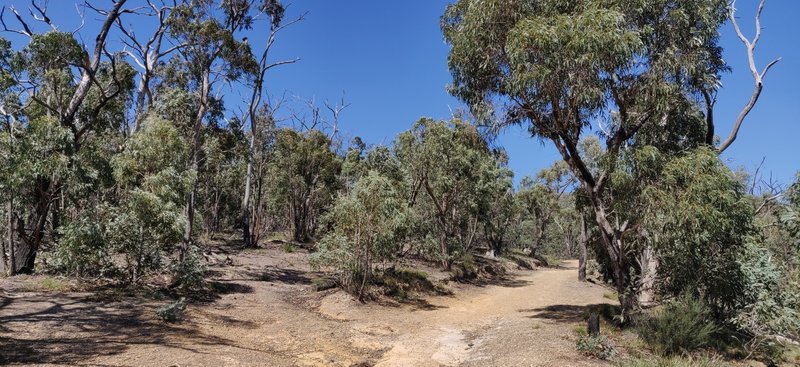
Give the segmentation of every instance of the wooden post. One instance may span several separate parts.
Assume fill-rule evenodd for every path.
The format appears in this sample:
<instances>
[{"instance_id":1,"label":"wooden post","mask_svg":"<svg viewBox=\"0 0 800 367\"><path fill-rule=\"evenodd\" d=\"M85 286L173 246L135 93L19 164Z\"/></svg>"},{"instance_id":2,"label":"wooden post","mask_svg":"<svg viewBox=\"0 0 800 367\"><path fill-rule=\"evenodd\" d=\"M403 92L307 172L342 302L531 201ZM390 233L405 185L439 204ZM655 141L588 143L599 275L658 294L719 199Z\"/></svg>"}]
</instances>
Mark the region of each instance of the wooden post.
<instances>
[{"instance_id":1,"label":"wooden post","mask_svg":"<svg viewBox=\"0 0 800 367\"><path fill-rule=\"evenodd\" d=\"M598 314L593 312L594 313L591 313L588 319L587 325L587 329L588 335L592 336L596 336L599 335L600 331L599 317Z\"/></svg>"}]
</instances>

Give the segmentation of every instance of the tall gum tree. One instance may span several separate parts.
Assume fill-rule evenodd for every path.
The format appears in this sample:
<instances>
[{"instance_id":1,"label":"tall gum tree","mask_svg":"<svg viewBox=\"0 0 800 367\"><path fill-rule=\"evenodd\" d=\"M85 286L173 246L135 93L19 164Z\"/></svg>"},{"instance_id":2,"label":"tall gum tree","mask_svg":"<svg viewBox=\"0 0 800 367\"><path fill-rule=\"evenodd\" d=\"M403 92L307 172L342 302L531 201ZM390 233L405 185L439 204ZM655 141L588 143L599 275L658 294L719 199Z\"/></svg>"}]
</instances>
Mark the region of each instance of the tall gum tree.
<instances>
[{"instance_id":1,"label":"tall gum tree","mask_svg":"<svg viewBox=\"0 0 800 367\"><path fill-rule=\"evenodd\" d=\"M216 89L222 83L237 80L243 75L251 75L258 72L258 64L245 37L240 32L250 29L253 25L255 9L252 1L223 1L219 5L210 0L195 0L184 2L173 8L168 24L170 35L177 43L185 45L177 50L180 60L187 69L194 101L194 108L189 135L191 155L190 169L195 172L201 169L202 157L203 129L207 118L222 101L215 96ZM197 188L196 183L188 195L185 213L187 219L181 249L181 260L193 242Z\"/></svg>"},{"instance_id":2,"label":"tall gum tree","mask_svg":"<svg viewBox=\"0 0 800 367\"><path fill-rule=\"evenodd\" d=\"M618 209L615 196L608 193L613 173L625 148L634 142L639 131L653 126L676 127L685 120L686 110L674 107L706 100L707 132L713 137L713 104L721 73L727 70L718 44L719 30L728 18L735 20L732 7L724 0L593 0L571 1L545 0L460 0L448 6L442 18L443 35L451 47L448 62L453 78L451 93L470 105L474 114L502 125L519 124L527 126L532 135L553 143L585 191L597 226L624 315L638 306L634 267L640 266L627 240L638 231L637 217ZM602 133L604 151L597 169L592 168L578 146L582 137L595 123ZM753 47L758 38L747 40L735 26L738 33L746 45L756 80L756 92L743 113L742 120L757 99L763 77L771 63L761 72L756 71L753 61ZM727 139L718 150L724 150L729 144ZM738 121L732 134L734 139L739 126Z\"/></svg>"},{"instance_id":3,"label":"tall gum tree","mask_svg":"<svg viewBox=\"0 0 800 367\"><path fill-rule=\"evenodd\" d=\"M127 0L117 0L106 8L95 7L87 2L87 6L102 18L92 46L79 43L73 33L60 31L47 14L47 4L33 1L29 10L33 19L47 26L48 32L39 32L13 6L3 7L0 17L3 32L18 34L31 40L26 48L12 57L16 62L8 64L3 73L16 97L3 99L0 109L6 120L9 140L19 142L22 137L35 137L36 131L62 132L57 145L51 135L38 142L40 147L52 144L54 149L44 149L46 156L33 158L34 167L46 168L20 174L30 178L17 192L28 192L27 203L20 203L23 195L16 202L9 200L7 205L8 217L8 248L11 249L8 274L33 272L37 252L46 238L46 226L49 221L55 231L58 227L58 215L54 204L62 202L67 183L62 174L58 174L42 162L51 159L66 158L66 170L73 170L78 152L102 121L107 107L125 98L127 89L126 66L106 49L110 31L121 15L134 11L125 7ZM5 21L7 13L13 15L18 26ZM23 185L18 181L12 185Z\"/></svg>"}]
</instances>

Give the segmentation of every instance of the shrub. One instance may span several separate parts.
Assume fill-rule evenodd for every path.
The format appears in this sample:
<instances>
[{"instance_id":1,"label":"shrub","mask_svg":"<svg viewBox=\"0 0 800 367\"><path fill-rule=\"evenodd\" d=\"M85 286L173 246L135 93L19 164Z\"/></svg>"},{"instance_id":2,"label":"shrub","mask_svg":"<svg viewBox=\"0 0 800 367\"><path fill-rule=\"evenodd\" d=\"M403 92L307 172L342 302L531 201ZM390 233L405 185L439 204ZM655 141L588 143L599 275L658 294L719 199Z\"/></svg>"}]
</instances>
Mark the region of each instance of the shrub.
<instances>
[{"instance_id":1,"label":"shrub","mask_svg":"<svg viewBox=\"0 0 800 367\"><path fill-rule=\"evenodd\" d=\"M187 252L183 260L175 263L172 268L173 278L173 282L179 286L182 292L191 292L202 288L203 286L206 270L206 266L202 262L202 255L198 247L192 246Z\"/></svg>"},{"instance_id":2,"label":"shrub","mask_svg":"<svg viewBox=\"0 0 800 367\"><path fill-rule=\"evenodd\" d=\"M297 246L294 244L290 242L284 242L281 247L284 252L287 253L292 253L296 251L297 250Z\"/></svg>"},{"instance_id":3,"label":"shrub","mask_svg":"<svg viewBox=\"0 0 800 367\"><path fill-rule=\"evenodd\" d=\"M52 264L57 270L68 275L85 276L99 275L111 266L109 259L109 251L102 227L92 218L82 218L58 228L59 236L58 245L54 251Z\"/></svg>"},{"instance_id":4,"label":"shrub","mask_svg":"<svg viewBox=\"0 0 800 367\"><path fill-rule=\"evenodd\" d=\"M603 360L609 360L615 357L618 353L612 342L607 337L603 335L589 336L591 335L580 335L576 345L576 349L583 354L587 356L597 358Z\"/></svg>"},{"instance_id":5,"label":"shrub","mask_svg":"<svg viewBox=\"0 0 800 367\"><path fill-rule=\"evenodd\" d=\"M186 306L185 301L183 297L175 302L164 306L156 310L156 314L165 322L175 322L180 321L183 317Z\"/></svg>"},{"instance_id":6,"label":"shrub","mask_svg":"<svg viewBox=\"0 0 800 367\"><path fill-rule=\"evenodd\" d=\"M384 287L384 294L388 296L403 300L410 298L416 292L441 295L452 294L449 290L444 288L430 280L428 274L422 271L411 269L399 269L392 267L384 271L375 281L375 283Z\"/></svg>"},{"instance_id":7,"label":"shrub","mask_svg":"<svg viewBox=\"0 0 800 367\"><path fill-rule=\"evenodd\" d=\"M453 280L460 281L466 281L474 279L478 277L478 270L479 270L474 257L470 254L466 254L461 257L460 261L458 261L453 264L452 271L453 275L452 276Z\"/></svg>"},{"instance_id":8,"label":"shrub","mask_svg":"<svg viewBox=\"0 0 800 367\"><path fill-rule=\"evenodd\" d=\"M336 268L338 279L342 288L356 295L362 300L366 288L372 280L372 269L375 262L392 260L399 251L406 219L406 202L397 192L389 179L371 170L367 175L360 178L350 192L337 198L336 203L324 219L333 225L333 230L322 238L318 245L318 251L311 257L311 262L314 267L331 266Z\"/></svg>"},{"instance_id":9,"label":"shrub","mask_svg":"<svg viewBox=\"0 0 800 367\"><path fill-rule=\"evenodd\" d=\"M671 355L683 352L690 352L709 345L714 335L719 329L713 320L710 309L704 302L689 295L683 295L664 306L662 310L650 316L644 316L639 320L638 331L641 338L658 354Z\"/></svg>"},{"instance_id":10,"label":"shrub","mask_svg":"<svg viewBox=\"0 0 800 367\"><path fill-rule=\"evenodd\" d=\"M185 201L196 178L196 172L186 169L185 157L189 154L177 127L170 121L155 118L144 121L139 131L127 142L125 150L113 158L112 163L115 178L120 187L120 200L109 215L111 219L106 225L106 238L124 258L129 282L136 283L150 272L162 269L162 261L165 252L172 252L175 244L180 242L188 219L184 213Z\"/></svg>"}]
</instances>

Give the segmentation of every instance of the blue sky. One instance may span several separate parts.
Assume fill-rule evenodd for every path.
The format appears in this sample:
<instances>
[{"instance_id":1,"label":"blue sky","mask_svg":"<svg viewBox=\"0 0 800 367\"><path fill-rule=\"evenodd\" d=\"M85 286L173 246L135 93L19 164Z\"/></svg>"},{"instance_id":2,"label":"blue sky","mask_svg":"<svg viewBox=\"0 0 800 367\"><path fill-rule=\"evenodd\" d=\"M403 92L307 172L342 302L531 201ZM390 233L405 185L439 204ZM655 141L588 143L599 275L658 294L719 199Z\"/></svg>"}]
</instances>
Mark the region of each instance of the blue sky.
<instances>
[{"instance_id":1,"label":"blue sky","mask_svg":"<svg viewBox=\"0 0 800 367\"><path fill-rule=\"evenodd\" d=\"M300 63L275 69L268 77L267 88L270 94L316 98L317 102L339 100L343 92L350 105L342 114L340 123L345 136L360 136L369 144L390 143L396 134L407 129L420 117L446 118L461 104L447 93L446 86L451 80L446 63L448 48L444 42L439 27L439 18L449 1L438 0L383 1L296 0L289 2L288 18L307 12L306 20L285 30L276 43L274 58L301 57ZM800 1L768 0L762 16L763 34L756 53L758 65L763 66L773 58L783 57L767 77L760 101L745 123L736 142L723 156L731 167L744 167L751 170L766 156L763 171L784 183L789 183L800 166L800 92L800 49L798 41L800 30L795 16L800 13ZM721 42L725 50L724 57L734 71L725 75L715 111L719 135L727 135L734 120L752 92L753 82L747 67L745 50L729 24L723 28ZM541 144L519 128L511 128L500 136L498 143L509 151L511 166L518 179L551 164L558 156L551 144ZM62 24L74 24L78 21L72 0L53 0L50 14ZM753 16L757 5L757 0L738 0L741 27L750 36L754 30ZM0 0L1 3L27 6L27 1ZM250 36L251 45L259 43L259 35Z\"/></svg>"}]
</instances>

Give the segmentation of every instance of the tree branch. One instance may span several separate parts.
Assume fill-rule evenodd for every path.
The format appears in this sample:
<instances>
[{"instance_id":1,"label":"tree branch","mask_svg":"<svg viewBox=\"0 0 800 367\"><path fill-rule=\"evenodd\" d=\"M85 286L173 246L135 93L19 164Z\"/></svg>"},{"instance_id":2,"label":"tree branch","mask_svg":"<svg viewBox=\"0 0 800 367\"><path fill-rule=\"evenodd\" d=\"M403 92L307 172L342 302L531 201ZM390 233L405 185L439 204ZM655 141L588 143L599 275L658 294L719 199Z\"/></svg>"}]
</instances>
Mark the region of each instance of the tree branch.
<instances>
[{"instance_id":1,"label":"tree branch","mask_svg":"<svg viewBox=\"0 0 800 367\"><path fill-rule=\"evenodd\" d=\"M729 18L738 37L746 47L749 67L755 83L754 89L748 102L743 108L739 114L727 139L721 144L717 150L720 153L724 152L736 139L739 131L745 119L755 106L759 98L763 88L763 80L767 73L776 63L780 61L780 58L775 59L768 63L760 73L755 62L755 57L754 52L758 41L761 35L761 23L760 18L764 6L765 0L760 0L755 19L756 27L756 33L751 41L743 34L735 16L735 0L732 0L729 6Z\"/></svg>"}]
</instances>

